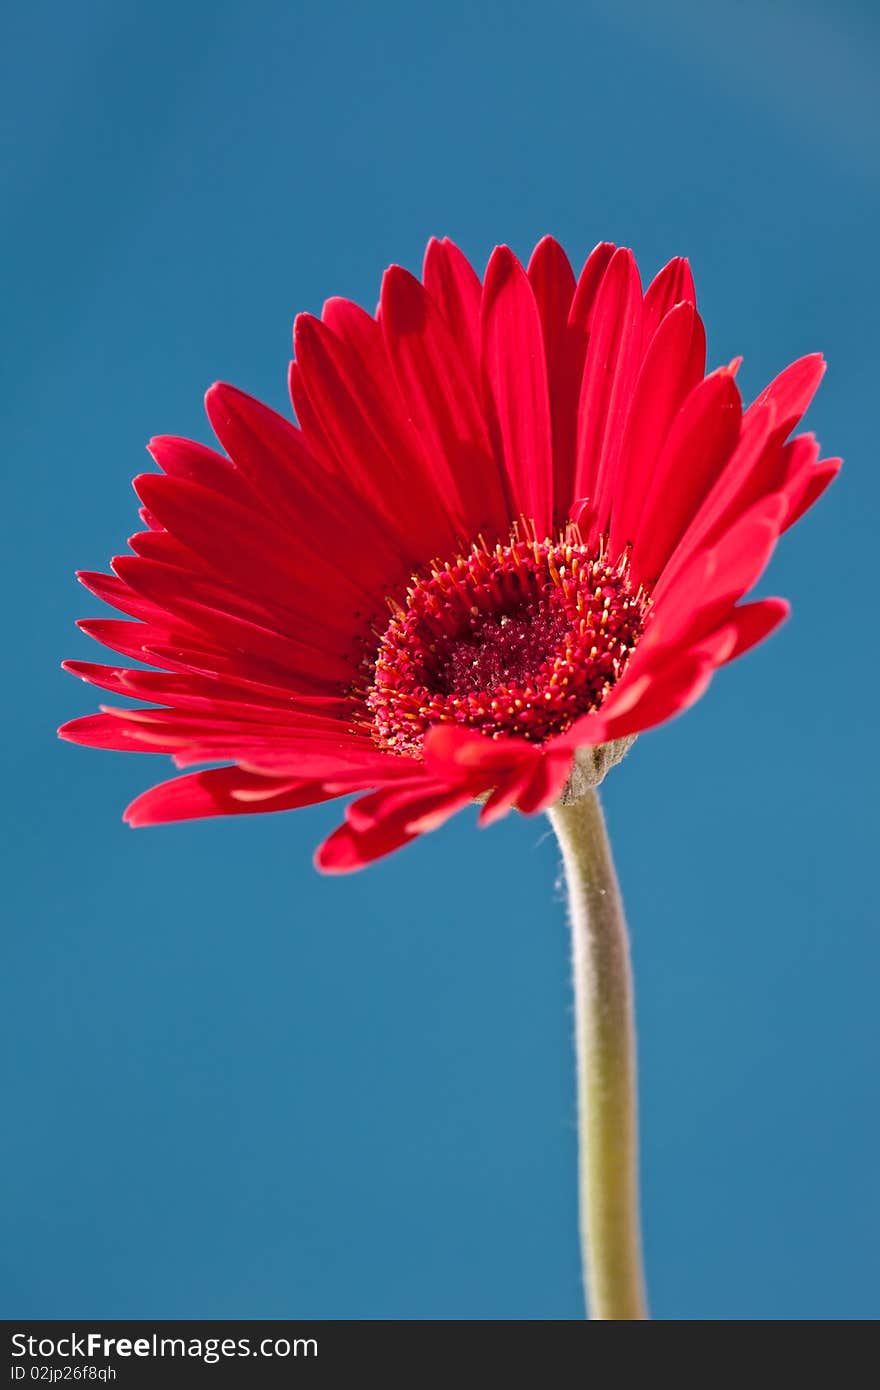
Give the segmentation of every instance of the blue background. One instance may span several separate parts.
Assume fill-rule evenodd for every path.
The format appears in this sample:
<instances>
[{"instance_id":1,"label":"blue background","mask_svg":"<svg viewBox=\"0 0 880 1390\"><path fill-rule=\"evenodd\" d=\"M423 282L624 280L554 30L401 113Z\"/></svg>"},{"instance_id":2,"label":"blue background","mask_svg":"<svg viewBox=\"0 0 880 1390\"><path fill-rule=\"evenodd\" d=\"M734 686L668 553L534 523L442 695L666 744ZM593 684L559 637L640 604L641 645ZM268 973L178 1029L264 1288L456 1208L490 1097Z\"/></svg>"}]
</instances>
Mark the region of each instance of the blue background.
<instances>
[{"instance_id":1,"label":"blue background","mask_svg":"<svg viewBox=\"0 0 880 1390\"><path fill-rule=\"evenodd\" d=\"M794 356L822 348L831 368L808 422L848 464L840 483L783 543L762 591L791 596L795 615L779 635L725 673L687 717L643 738L606 785L605 799L632 926L639 1006L646 1245L653 1309L663 1319L864 1319L878 1316L877 942L872 906L876 845L876 442L879 13L854 3L463 3L193 4L92 0L77 6L36 2L9 12L2 61L3 169L5 697L2 1024L5 1069L0 1311L7 1317L285 1317L576 1319L582 1314L575 1223L575 1146L567 944L555 849L542 823L517 817L477 836L471 814L360 876L322 880L310 852L337 820L336 808L132 833L119 818L130 797L171 772L165 760L84 751L54 741L56 723L96 707L100 695L57 671L61 657L102 658L71 624L101 609L72 580L75 567L101 568L135 527L134 475L151 432L208 435L200 394L213 378L229 379L283 409L291 318L336 292L372 306L389 260L417 269L429 234L451 234L480 265L498 240L524 254L548 230L578 259L601 237L632 245L647 275L675 252L692 256L714 364L745 352L740 382L749 397Z\"/></svg>"}]
</instances>

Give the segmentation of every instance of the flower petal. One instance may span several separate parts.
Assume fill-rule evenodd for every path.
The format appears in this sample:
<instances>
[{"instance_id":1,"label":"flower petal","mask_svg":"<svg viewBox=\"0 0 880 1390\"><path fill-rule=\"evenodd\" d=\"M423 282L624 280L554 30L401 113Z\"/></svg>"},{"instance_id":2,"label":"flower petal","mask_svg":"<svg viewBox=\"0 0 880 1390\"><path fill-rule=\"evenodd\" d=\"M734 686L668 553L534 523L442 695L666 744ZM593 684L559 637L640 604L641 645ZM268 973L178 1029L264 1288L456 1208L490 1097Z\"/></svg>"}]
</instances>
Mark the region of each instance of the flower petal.
<instances>
[{"instance_id":1,"label":"flower petal","mask_svg":"<svg viewBox=\"0 0 880 1390\"><path fill-rule=\"evenodd\" d=\"M343 571L354 569L365 584L387 584L399 565L398 554L389 535L342 478L328 474L309 453L302 435L292 423L242 391L223 383L215 383L206 395L206 410L216 435L274 521L283 520L285 530L297 536L300 550L318 554L322 564L338 553ZM326 546L327 536L338 543L332 550Z\"/></svg>"},{"instance_id":2,"label":"flower petal","mask_svg":"<svg viewBox=\"0 0 880 1390\"><path fill-rule=\"evenodd\" d=\"M384 273L380 306L380 323L402 395L425 448L430 452L437 487L457 499L453 510L465 541L481 533L506 538L512 514L503 479L492 454L485 419L472 377L464 368L455 343L441 313L420 283L404 269L394 266Z\"/></svg>"},{"instance_id":3,"label":"flower petal","mask_svg":"<svg viewBox=\"0 0 880 1390\"><path fill-rule=\"evenodd\" d=\"M551 420L544 343L537 303L524 268L507 247L496 248L487 267L482 306L482 363L497 418L501 452L515 509L513 520L519 515L534 523L538 537L547 535L552 524L553 502L553 464Z\"/></svg>"},{"instance_id":4,"label":"flower petal","mask_svg":"<svg viewBox=\"0 0 880 1390\"><path fill-rule=\"evenodd\" d=\"M449 782L459 782L464 778L474 778L474 785L493 786L492 778L499 772L531 767L540 755L540 746L519 738L490 738L479 732L459 725L446 723L429 729L424 742L425 767L437 778Z\"/></svg>"},{"instance_id":5,"label":"flower petal","mask_svg":"<svg viewBox=\"0 0 880 1390\"><path fill-rule=\"evenodd\" d=\"M788 423L788 433L805 413L825 373L826 364L821 353L815 353L803 357L786 367L757 397L747 413L747 417L759 413L772 404L777 420L781 423Z\"/></svg>"},{"instance_id":6,"label":"flower petal","mask_svg":"<svg viewBox=\"0 0 880 1390\"><path fill-rule=\"evenodd\" d=\"M727 462L738 440L741 422L741 406L739 394L729 370L721 369L700 383L688 396L674 420L656 466L633 541L632 560L634 572L641 581L653 581L658 577L701 502Z\"/></svg>"},{"instance_id":7,"label":"flower petal","mask_svg":"<svg viewBox=\"0 0 880 1390\"><path fill-rule=\"evenodd\" d=\"M577 456L574 489L576 497L590 499L595 513L595 532L603 531L610 511L621 439L621 431L640 361L642 340L642 294L637 267L631 251L621 248L613 256L599 286L593 308L578 407Z\"/></svg>"},{"instance_id":8,"label":"flower petal","mask_svg":"<svg viewBox=\"0 0 880 1390\"><path fill-rule=\"evenodd\" d=\"M457 530L441 493L433 487L430 470L405 411L388 362L379 325L375 325L375 348L369 363L357 353L361 344L344 341L313 316L302 314L295 320L294 337L298 377L339 473L346 478L396 542L409 567L416 568L429 556L455 547ZM307 440L311 432L309 420L299 418Z\"/></svg>"},{"instance_id":9,"label":"flower petal","mask_svg":"<svg viewBox=\"0 0 880 1390\"><path fill-rule=\"evenodd\" d=\"M552 237L546 236L537 245L528 264L527 272L538 308L543 335L548 381L552 430L554 525L564 526L572 500L575 462L577 407L587 336L584 325L571 322L570 315L576 284L572 269L563 249Z\"/></svg>"},{"instance_id":10,"label":"flower petal","mask_svg":"<svg viewBox=\"0 0 880 1390\"><path fill-rule=\"evenodd\" d=\"M606 718L606 737L608 741L643 732L684 711L705 692L714 671L714 661L705 654L681 656L664 667L646 673L621 691L617 699L609 700Z\"/></svg>"},{"instance_id":11,"label":"flower petal","mask_svg":"<svg viewBox=\"0 0 880 1390\"><path fill-rule=\"evenodd\" d=\"M695 307L696 297L693 279L688 260L682 257L675 257L664 266L654 279L645 294L643 325L646 345L650 340L665 316L679 303L688 303Z\"/></svg>"},{"instance_id":12,"label":"flower petal","mask_svg":"<svg viewBox=\"0 0 880 1390\"><path fill-rule=\"evenodd\" d=\"M786 620L790 612L790 606L786 600L779 598L769 598L740 606L733 610L728 626L732 628L735 640L731 650L725 661L730 662L743 654L762 641Z\"/></svg>"},{"instance_id":13,"label":"flower petal","mask_svg":"<svg viewBox=\"0 0 880 1390\"><path fill-rule=\"evenodd\" d=\"M421 779L403 791L397 788L383 789L347 807L345 822L320 846L315 858L316 867L328 873L348 872L365 866L410 842L425 830L434 829L471 800L469 793L444 787L426 779Z\"/></svg>"},{"instance_id":14,"label":"flower petal","mask_svg":"<svg viewBox=\"0 0 880 1390\"><path fill-rule=\"evenodd\" d=\"M517 798L517 807L523 814L532 815L544 810L557 801L563 790L571 772L572 760L570 753L561 754L545 751L537 762L530 779Z\"/></svg>"},{"instance_id":15,"label":"flower petal","mask_svg":"<svg viewBox=\"0 0 880 1390\"><path fill-rule=\"evenodd\" d=\"M191 773L160 784L143 793L130 803L124 815L125 822L135 827L219 816L249 814L294 809L332 799L318 783L279 781L273 786L269 779L255 777L232 766ZM240 794L259 790L261 794L257 799L242 799Z\"/></svg>"},{"instance_id":16,"label":"flower petal","mask_svg":"<svg viewBox=\"0 0 880 1390\"><path fill-rule=\"evenodd\" d=\"M786 499L776 496L762 500L711 548L700 552L667 585L664 579L656 590L654 611L649 628L640 644L619 689L638 672L643 663L656 661L658 651L690 644L725 620L734 604L760 577L775 547L786 508Z\"/></svg>"},{"instance_id":17,"label":"flower petal","mask_svg":"<svg viewBox=\"0 0 880 1390\"><path fill-rule=\"evenodd\" d=\"M596 300L602 282L617 249L613 243L603 242L597 244L587 259L583 267L576 286L569 317L570 325L580 328L586 336L592 329Z\"/></svg>"},{"instance_id":18,"label":"flower petal","mask_svg":"<svg viewBox=\"0 0 880 1390\"><path fill-rule=\"evenodd\" d=\"M837 475L842 465L841 458L825 459L815 465L801 471L791 480L786 489L789 504L783 530L789 529L814 504Z\"/></svg>"},{"instance_id":19,"label":"flower petal","mask_svg":"<svg viewBox=\"0 0 880 1390\"><path fill-rule=\"evenodd\" d=\"M622 440L618 480L611 512L610 543L612 555L621 552L636 536L642 511L666 441L673 423L685 400L702 379L705 366L705 334L701 320L690 303L681 303L667 313L650 342L635 385Z\"/></svg>"},{"instance_id":20,"label":"flower petal","mask_svg":"<svg viewBox=\"0 0 880 1390\"><path fill-rule=\"evenodd\" d=\"M480 376L480 307L482 288L479 277L459 248L447 238L440 240L433 238L427 244L423 269L423 279L425 287L432 299L439 307L475 386L479 390Z\"/></svg>"}]
</instances>

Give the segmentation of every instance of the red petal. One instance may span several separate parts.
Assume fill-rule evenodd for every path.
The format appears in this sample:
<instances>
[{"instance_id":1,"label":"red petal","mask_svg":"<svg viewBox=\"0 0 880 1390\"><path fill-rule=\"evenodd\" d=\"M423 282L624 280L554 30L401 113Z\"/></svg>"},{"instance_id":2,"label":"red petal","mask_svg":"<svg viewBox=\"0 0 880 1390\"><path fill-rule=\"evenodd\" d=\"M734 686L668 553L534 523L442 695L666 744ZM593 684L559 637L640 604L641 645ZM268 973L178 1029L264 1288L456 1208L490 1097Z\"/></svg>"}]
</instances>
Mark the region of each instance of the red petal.
<instances>
[{"instance_id":1,"label":"red petal","mask_svg":"<svg viewBox=\"0 0 880 1390\"><path fill-rule=\"evenodd\" d=\"M333 334L351 347L360 361L366 362L375 356L380 341L376 318L354 302L341 297L332 297L326 300L322 308L321 320Z\"/></svg>"},{"instance_id":2,"label":"red petal","mask_svg":"<svg viewBox=\"0 0 880 1390\"><path fill-rule=\"evenodd\" d=\"M340 479L345 477L344 464L337 455L327 434L322 427L316 410L310 402L300 366L295 360L289 363L288 376L289 391L293 411L309 452L320 466L322 474Z\"/></svg>"},{"instance_id":3,"label":"red petal","mask_svg":"<svg viewBox=\"0 0 880 1390\"><path fill-rule=\"evenodd\" d=\"M482 406L477 397L472 376L464 368L458 348L440 312L421 284L406 271L395 265L384 274L379 318L404 402L426 449L433 457L437 487L444 491L453 509L463 538L487 532L494 537L506 536L510 521L510 504L490 446Z\"/></svg>"},{"instance_id":4,"label":"red petal","mask_svg":"<svg viewBox=\"0 0 880 1390\"><path fill-rule=\"evenodd\" d=\"M790 612L790 605L782 598L769 598L740 606L733 611L728 626L733 629L735 640L732 649L726 659L727 663L742 655L767 637L786 620Z\"/></svg>"},{"instance_id":5,"label":"red petal","mask_svg":"<svg viewBox=\"0 0 880 1390\"><path fill-rule=\"evenodd\" d=\"M696 512L668 565L666 574L673 575L698 551L712 546L754 505L764 497L779 490L785 473L785 451L781 446L789 427L779 429L774 408L771 404L763 412L744 416L738 443L730 458Z\"/></svg>"},{"instance_id":6,"label":"red petal","mask_svg":"<svg viewBox=\"0 0 880 1390\"><path fill-rule=\"evenodd\" d=\"M267 718L287 723L338 732L352 712L346 702L337 702L341 710L328 700L326 715L305 712L294 703L290 691L275 687L261 688L257 683L221 679L218 675L180 674L124 668L79 661L62 662L63 669L94 685L125 697L150 701L182 711L230 716L233 712L240 719L258 722Z\"/></svg>"},{"instance_id":7,"label":"red petal","mask_svg":"<svg viewBox=\"0 0 880 1390\"><path fill-rule=\"evenodd\" d=\"M783 449L783 443L809 404L825 370L821 355L815 354L792 363L760 395L744 415L739 443L728 463L698 510L672 563L673 570L680 568L698 548L711 544L758 500L764 495L777 492L792 469L801 462L800 449L813 448L811 464L819 454L812 436L801 436ZM815 500L830 479L821 482L807 504Z\"/></svg>"},{"instance_id":8,"label":"red petal","mask_svg":"<svg viewBox=\"0 0 880 1390\"><path fill-rule=\"evenodd\" d=\"M167 476L174 477L198 484L220 494L241 505L261 512L265 511L264 504L249 482L238 471L230 459L203 445L187 439L173 436L157 436L149 441L148 449L154 460Z\"/></svg>"},{"instance_id":9,"label":"red petal","mask_svg":"<svg viewBox=\"0 0 880 1390\"><path fill-rule=\"evenodd\" d=\"M351 342L343 341L310 315L299 315L295 323L296 366L321 430L337 461L336 465L366 501L397 544L409 567L419 567L427 556L455 549L456 526L444 507L443 495L435 488L417 436L406 416L377 324L375 349L369 364L362 359ZM304 431L308 434L307 422L301 418Z\"/></svg>"},{"instance_id":10,"label":"red petal","mask_svg":"<svg viewBox=\"0 0 880 1390\"><path fill-rule=\"evenodd\" d=\"M516 739L492 739L471 730L452 725L441 725L429 731L424 745L425 765L438 779L453 785L463 783L471 798L490 790L489 796L480 813L480 825L489 825L516 805L526 814L542 809L556 798L571 772L572 750L562 739L541 747Z\"/></svg>"},{"instance_id":11,"label":"red petal","mask_svg":"<svg viewBox=\"0 0 880 1390\"><path fill-rule=\"evenodd\" d=\"M778 538L786 504L781 497L771 497L761 501L743 517L711 549L697 553L667 586L665 579L655 592L654 616L627 673L627 679L646 660L654 661L656 649L690 643L711 630L727 618L729 609L759 578L769 560Z\"/></svg>"},{"instance_id":12,"label":"red petal","mask_svg":"<svg viewBox=\"0 0 880 1390\"><path fill-rule=\"evenodd\" d=\"M219 816L249 814L293 809L333 799L318 783L278 781L273 792L269 779L255 777L236 767L223 767L189 774L158 785L141 794L126 809L124 819L133 827ZM258 799L242 800L239 793L258 790L261 794Z\"/></svg>"},{"instance_id":13,"label":"red petal","mask_svg":"<svg viewBox=\"0 0 880 1390\"><path fill-rule=\"evenodd\" d=\"M604 529L610 508L616 474L623 422L630 400L641 354L642 296L637 267L631 251L621 248L614 255L600 284L594 305L578 408L577 460L574 489L575 496L590 499L596 518L596 530Z\"/></svg>"},{"instance_id":14,"label":"red petal","mask_svg":"<svg viewBox=\"0 0 880 1390\"><path fill-rule=\"evenodd\" d=\"M195 588L196 599L190 599L179 591L163 572L163 567L148 561L131 559L116 561L121 573L133 584L155 593L165 590L164 600L168 608L183 621L199 628L204 635L201 645L208 652L204 667L220 672L225 669L224 660L231 660L239 673L262 677L309 695L337 695L352 683L355 659L353 644L346 651L339 636L307 642L308 625L303 618L304 637L301 641L227 609L234 606L226 599L223 607L201 601ZM176 641L174 632L157 643L149 643L150 651L155 647L174 648ZM184 641L181 646L184 657L192 644Z\"/></svg>"},{"instance_id":15,"label":"red petal","mask_svg":"<svg viewBox=\"0 0 880 1390\"><path fill-rule=\"evenodd\" d=\"M786 489L789 507L782 530L788 530L815 502L837 475L842 465L842 459L836 458L824 460L797 474Z\"/></svg>"},{"instance_id":16,"label":"red petal","mask_svg":"<svg viewBox=\"0 0 880 1390\"><path fill-rule=\"evenodd\" d=\"M77 625L84 633L108 648L134 660L146 661L153 665L165 665L164 661L146 654L151 643L160 648L165 642L175 646L178 635L167 623L163 626L112 619L80 620Z\"/></svg>"},{"instance_id":17,"label":"red petal","mask_svg":"<svg viewBox=\"0 0 880 1390\"><path fill-rule=\"evenodd\" d=\"M529 765L501 778L482 805L478 818L479 825L483 828L487 828L506 815L516 804L519 797L529 786L535 772Z\"/></svg>"},{"instance_id":18,"label":"red petal","mask_svg":"<svg viewBox=\"0 0 880 1390\"><path fill-rule=\"evenodd\" d=\"M89 571L80 571L76 574L78 579L88 591L102 601L123 612L146 623L167 624L168 614L159 604L142 595L135 593L124 581L114 574L107 575Z\"/></svg>"},{"instance_id":19,"label":"red petal","mask_svg":"<svg viewBox=\"0 0 880 1390\"><path fill-rule=\"evenodd\" d=\"M196 483L149 474L137 478L137 491L170 533L201 557L221 579L232 582L242 593L265 597L272 612L280 593L304 598L307 612L315 601L322 606L322 620L327 619L328 597L347 607L375 602L375 594L357 584L357 574L327 558L335 553L331 547L325 547L323 556L308 536L298 535L294 547L291 534L268 520L255 525L252 515L245 509Z\"/></svg>"},{"instance_id":20,"label":"red petal","mask_svg":"<svg viewBox=\"0 0 880 1390\"><path fill-rule=\"evenodd\" d=\"M587 259L578 280L570 312L570 323L588 333L592 326L596 297L607 269L617 249L613 243L598 243Z\"/></svg>"},{"instance_id":21,"label":"red petal","mask_svg":"<svg viewBox=\"0 0 880 1390\"><path fill-rule=\"evenodd\" d=\"M208 568L194 552L181 544L178 540L163 528L134 533L128 540L129 547L135 554L145 558L159 560L163 563L187 571L197 570L204 574L209 572Z\"/></svg>"},{"instance_id":22,"label":"red petal","mask_svg":"<svg viewBox=\"0 0 880 1390\"><path fill-rule=\"evenodd\" d=\"M396 757L378 750L368 737L346 737L344 727L340 726L335 737L310 735L288 745L266 744L247 752L242 751L238 761L252 770L278 776L300 774L311 779L335 783L352 778L358 780L369 774L370 784L376 786L425 773L422 765L413 759Z\"/></svg>"},{"instance_id":23,"label":"red petal","mask_svg":"<svg viewBox=\"0 0 880 1390\"><path fill-rule=\"evenodd\" d=\"M461 781L463 777L482 778L485 786L493 785L493 777L500 771L508 771L532 766L540 754L539 746L517 738L490 738L479 732L453 724L442 724L429 730L424 742L424 758L426 768L439 779L451 782Z\"/></svg>"},{"instance_id":24,"label":"red petal","mask_svg":"<svg viewBox=\"0 0 880 1390\"><path fill-rule=\"evenodd\" d=\"M529 815L538 813L557 801L569 777L572 766L572 754L568 752L561 756L545 752L536 765L530 779L517 798L518 809L524 814Z\"/></svg>"},{"instance_id":25,"label":"red petal","mask_svg":"<svg viewBox=\"0 0 880 1390\"><path fill-rule=\"evenodd\" d=\"M547 536L552 524L553 500L553 464L551 424L544 344L537 304L525 271L508 247L499 247L494 251L487 268L482 307L483 366L496 411L502 455L516 513L535 523L538 536Z\"/></svg>"},{"instance_id":26,"label":"red petal","mask_svg":"<svg viewBox=\"0 0 880 1390\"><path fill-rule=\"evenodd\" d=\"M657 275L646 292L644 302L644 338L646 345L657 330L662 320L678 303L686 302L696 306L696 297L693 278L688 261L682 257L675 257Z\"/></svg>"},{"instance_id":27,"label":"red petal","mask_svg":"<svg viewBox=\"0 0 880 1390\"><path fill-rule=\"evenodd\" d=\"M576 286L574 275L564 250L552 237L546 236L537 245L529 262L527 272L537 303L543 333L550 399L553 447L553 471L554 525L561 526L566 521L573 494L576 440L577 406L587 335L581 324L572 324L569 317Z\"/></svg>"},{"instance_id":28,"label":"red petal","mask_svg":"<svg viewBox=\"0 0 880 1390\"><path fill-rule=\"evenodd\" d=\"M779 425L787 424L786 435L793 428L806 411L825 373L826 365L820 353L805 356L786 367L758 396L747 413L746 418L758 414L769 405L773 406Z\"/></svg>"},{"instance_id":29,"label":"red petal","mask_svg":"<svg viewBox=\"0 0 880 1390\"><path fill-rule=\"evenodd\" d=\"M347 872L364 866L413 840L425 829L435 828L471 800L468 793L431 783L430 779L423 779L403 792L397 788L386 788L347 807L346 820L318 850L315 861L318 868L331 873Z\"/></svg>"},{"instance_id":30,"label":"red petal","mask_svg":"<svg viewBox=\"0 0 880 1390\"><path fill-rule=\"evenodd\" d=\"M634 571L640 580L653 581L658 577L705 496L728 460L738 440L741 422L740 396L728 370L722 369L707 378L691 392L676 416L656 466L633 543L632 562Z\"/></svg>"},{"instance_id":31,"label":"red petal","mask_svg":"<svg viewBox=\"0 0 880 1390\"><path fill-rule=\"evenodd\" d=\"M104 712L75 719L64 724L57 730L60 738L82 746L107 749L112 751L155 752L157 748L143 740L133 726L123 724L117 716Z\"/></svg>"},{"instance_id":32,"label":"red petal","mask_svg":"<svg viewBox=\"0 0 880 1390\"><path fill-rule=\"evenodd\" d=\"M710 682L715 665L709 657L684 654L671 661L664 667L644 674L631 682L622 683L609 699L606 717L606 737L611 740L642 732L663 722L686 709L702 695Z\"/></svg>"},{"instance_id":33,"label":"red petal","mask_svg":"<svg viewBox=\"0 0 880 1390\"><path fill-rule=\"evenodd\" d=\"M683 302L667 314L651 340L636 383L622 442L617 492L611 514L610 546L612 554L616 554L633 541L660 456L674 420L685 399L702 379L705 367L705 334L702 323L691 304Z\"/></svg>"},{"instance_id":34,"label":"red petal","mask_svg":"<svg viewBox=\"0 0 880 1390\"><path fill-rule=\"evenodd\" d=\"M425 287L432 299L439 307L475 386L479 389L481 283L478 276L461 251L447 238L440 240L433 238L428 243L424 259L423 278Z\"/></svg>"}]
</instances>

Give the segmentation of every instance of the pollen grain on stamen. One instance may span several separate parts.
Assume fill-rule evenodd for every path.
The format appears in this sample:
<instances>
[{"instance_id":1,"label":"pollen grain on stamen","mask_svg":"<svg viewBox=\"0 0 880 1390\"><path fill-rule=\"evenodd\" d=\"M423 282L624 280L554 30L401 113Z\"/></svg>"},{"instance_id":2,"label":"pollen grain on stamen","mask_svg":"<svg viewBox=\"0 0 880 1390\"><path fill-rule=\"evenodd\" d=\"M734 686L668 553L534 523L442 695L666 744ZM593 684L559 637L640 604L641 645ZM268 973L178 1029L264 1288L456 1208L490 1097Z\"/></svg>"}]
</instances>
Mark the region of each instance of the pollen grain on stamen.
<instances>
[{"instance_id":1,"label":"pollen grain on stamen","mask_svg":"<svg viewBox=\"0 0 880 1390\"><path fill-rule=\"evenodd\" d=\"M434 564L423 578L414 577L402 605L389 602L392 615L367 673L366 714L371 734L380 748L403 754L419 754L425 731L437 723L456 723L494 737L515 736L539 743L566 730L575 720L597 708L624 671L644 627L650 601L646 592L630 585L627 555L612 565L602 546L590 550L573 530L556 540L536 540L533 525L522 518L513 528L510 544L490 549L482 539L454 560Z\"/></svg>"}]
</instances>

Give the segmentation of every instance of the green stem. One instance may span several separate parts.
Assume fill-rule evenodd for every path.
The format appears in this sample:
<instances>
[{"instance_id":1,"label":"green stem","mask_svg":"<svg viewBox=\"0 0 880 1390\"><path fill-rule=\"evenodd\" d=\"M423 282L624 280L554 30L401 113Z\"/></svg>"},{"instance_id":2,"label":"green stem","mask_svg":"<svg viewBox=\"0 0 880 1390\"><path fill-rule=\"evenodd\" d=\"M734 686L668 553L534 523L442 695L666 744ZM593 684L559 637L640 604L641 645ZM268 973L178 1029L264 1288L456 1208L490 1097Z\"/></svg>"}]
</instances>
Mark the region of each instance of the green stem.
<instances>
[{"instance_id":1,"label":"green stem","mask_svg":"<svg viewBox=\"0 0 880 1390\"><path fill-rule=\"evenodd\" d=\"M597 791L589 790L579 801L550 808L549 815L561 847L570 906L575 1004L578 1106L580 1218L583 1265L589 1317L603 1320L637 1320L647 1318L640 1236L637 1164L637 1095L632 980L626 922Z\"/></svg>"}]
</instances>

